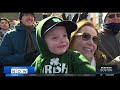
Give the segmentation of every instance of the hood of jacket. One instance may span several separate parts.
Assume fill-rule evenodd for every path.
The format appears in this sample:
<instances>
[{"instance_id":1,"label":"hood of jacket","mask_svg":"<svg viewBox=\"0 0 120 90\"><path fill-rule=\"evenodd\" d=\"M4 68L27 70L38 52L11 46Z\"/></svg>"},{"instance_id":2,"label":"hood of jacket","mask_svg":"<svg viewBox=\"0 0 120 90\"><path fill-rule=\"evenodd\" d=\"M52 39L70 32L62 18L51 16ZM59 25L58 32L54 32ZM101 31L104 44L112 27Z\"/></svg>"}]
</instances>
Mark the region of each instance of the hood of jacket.
<instances>
[{"instance_id":1,"label":"hood of jacket","mask_svg":"<svg viewBox=\"0 0 120 90\"><path fill-rule=\"evenodd\" d=\"M51 16L49 17L48 17L44 19L39 22L36 28L36 34L38 45L42 55L44 58L45 59L49 59L54 58L62 56L61 55L57 55L50 52L46 43L44 40L43 36L42 35L43 30L42 32L44 24L50 19L53 17ZM73 29L73 31L77 29L77 25L76 24L74 25L73 23L74 28L72 28L71 31L69 30L66 31L68 32L69 31L72 32ZM69 21L67 22L68 26L69 27L71 28L72 24L70 27L70 25L68 25L72 23ZM69 36L69 35L68 34L68 36ZM70 34L71 34L71 33L70 33Z\"/></svg>"},{"instance_id":2,"label":"hood of jacket","mask_svg":"<svg viewBox=\"0 0 120 90\"><path fill-rule=\"evenodd\" d=\"M36 32L37 42L42 55L44 58L45 60L45 58L48 59L55 57L56 57L58 56L50 52L47 45L44 40L44 37L43 39L41 32L42 34L42 30L43 26L47 20L48 20L52 17L47 17L49 18L46 18L42 20L39 22L37 27L36 28ZM41 58L42 58L42 57L41 56Z\"/></svg>"}]
</instances>

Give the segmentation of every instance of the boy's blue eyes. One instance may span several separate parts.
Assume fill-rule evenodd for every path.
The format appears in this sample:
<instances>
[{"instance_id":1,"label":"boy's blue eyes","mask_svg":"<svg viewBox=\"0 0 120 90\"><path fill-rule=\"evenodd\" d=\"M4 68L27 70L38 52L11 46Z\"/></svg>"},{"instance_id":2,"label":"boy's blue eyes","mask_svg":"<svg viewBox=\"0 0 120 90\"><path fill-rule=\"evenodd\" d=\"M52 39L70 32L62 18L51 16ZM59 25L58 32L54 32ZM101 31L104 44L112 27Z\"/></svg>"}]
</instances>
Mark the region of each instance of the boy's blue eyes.
<instances>
[{"instance_id":1,"label":"boy's blue eyes","mask_svg":"<svg viewBox=\"0 0 120 90\"><path fill-rule=\"evenodd\" d=\"M52 39L57 39L59 37L52 37ZM65 37L67 37L67 35L62 36Z\"/></svg>"},{"instance_id":2,"label":"boy's blue eyes","mask_svg":"<svg viewBox=\"0 0 120 90\"><path fill-rule=\"evenodd\" d=\"M53 37L52 39L57 39L57 37Z\"/></svg>"}]
</instances>

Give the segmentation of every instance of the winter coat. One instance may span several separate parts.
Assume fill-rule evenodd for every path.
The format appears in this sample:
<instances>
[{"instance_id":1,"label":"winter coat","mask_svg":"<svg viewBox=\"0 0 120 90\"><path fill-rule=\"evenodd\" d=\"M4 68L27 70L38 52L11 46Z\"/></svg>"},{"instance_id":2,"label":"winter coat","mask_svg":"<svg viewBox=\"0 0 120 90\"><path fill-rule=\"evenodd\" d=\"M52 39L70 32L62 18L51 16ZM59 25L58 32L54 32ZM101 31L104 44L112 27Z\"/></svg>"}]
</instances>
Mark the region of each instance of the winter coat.
<instances>
[{"instance_id":1,"label":"winter coat","mask_svg":"<svg viewBox=\"0 0 120 90\"><path fill-rule=\"evenodd\" d=\"M19 24L14 28L16 29L7 32L0 47L0 64L3 65L30 65L28 61L27 63L25 59L24 60L25 50L24 52L25 39L26 31L24 27ZM32 30L32 33L34 44L36 48L37 50L38 48L36 40L36 30L34 27Z\"/></svg>"}]
</instances>

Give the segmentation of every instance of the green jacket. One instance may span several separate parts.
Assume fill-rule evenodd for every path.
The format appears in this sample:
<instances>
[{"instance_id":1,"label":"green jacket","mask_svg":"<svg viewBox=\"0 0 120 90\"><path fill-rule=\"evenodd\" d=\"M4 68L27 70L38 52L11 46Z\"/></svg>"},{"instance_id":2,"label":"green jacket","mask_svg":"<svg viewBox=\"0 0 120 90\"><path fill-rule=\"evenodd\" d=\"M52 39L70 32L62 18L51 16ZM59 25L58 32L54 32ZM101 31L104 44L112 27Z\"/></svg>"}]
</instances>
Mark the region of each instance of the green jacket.
<instances>
[{"instance_id":1,"label":"green jacket","mask_svg":"<svg viewBox=\"0 0 120 90\"><path fill-rule=\"evenodd\" d=\"M41 53L36 59L33 63L32 66L34 66L35 72L35 73L42 74L66 74L64 73L69 74L89 74L93 73L92 74L96 72L96 71L95 67L91 66L87 59L81 54L78 52L70 50L67 50L64 54L60 55L57 55L50 52L45 42L44 43L44 39L41 36L42 28L45 22L51 18L52 17L47 17L49 18L44 19L41 21L39 23L37 27L37 39L40 51L41 51Z\"/></svg>"}]
</instances>

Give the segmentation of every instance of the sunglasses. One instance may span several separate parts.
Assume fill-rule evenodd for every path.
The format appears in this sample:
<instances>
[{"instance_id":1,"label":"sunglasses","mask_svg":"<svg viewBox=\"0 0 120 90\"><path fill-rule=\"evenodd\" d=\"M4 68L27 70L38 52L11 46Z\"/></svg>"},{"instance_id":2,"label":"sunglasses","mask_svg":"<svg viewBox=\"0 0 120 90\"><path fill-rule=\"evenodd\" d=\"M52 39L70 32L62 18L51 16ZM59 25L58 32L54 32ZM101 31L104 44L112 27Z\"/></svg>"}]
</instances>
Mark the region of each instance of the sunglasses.
<instances>
[{"instance_id":1,"label":"sunglasses","mask_svg":"<svg viewBox=\"0 0 120 90\"><path fill-rule=\"evenodd\" d=\"M107 16L110 18L115 18L115 16L118 17L120 17L120 14L111 14Z\"/></svg>"},{"instance_id":2,"label":"sunglasses","mask_svg":"<svg viewBox=\"0 0 120 90\"><path fill-rule=\"evenodd\" d=\"M101 39L97 36L92 37L89 33L84 33L86 32L82 33L76 33L75 36L82 36L82 40L87 41L91 39L91 36L93 41L97 46L99 44L100 40Z\"/></svg>"}]
</instances>

